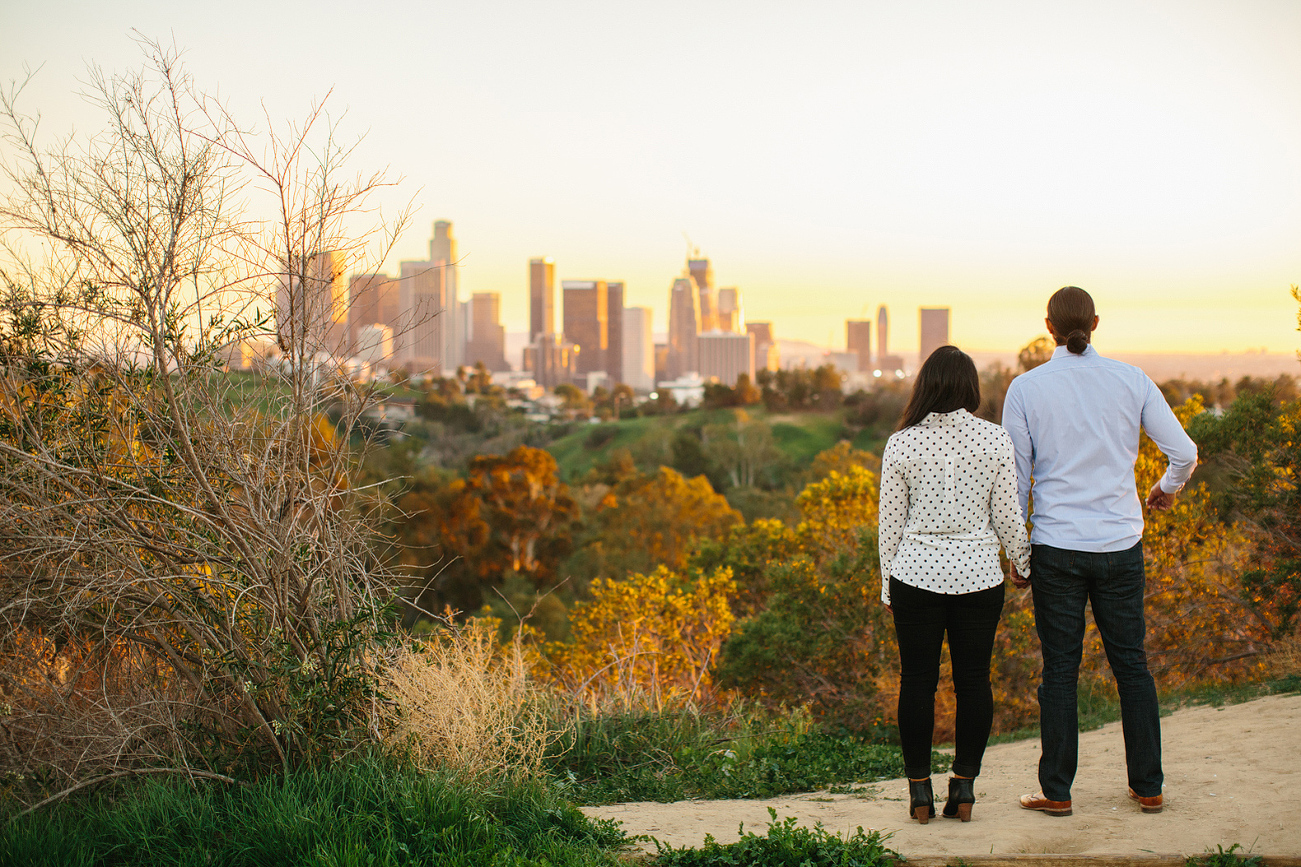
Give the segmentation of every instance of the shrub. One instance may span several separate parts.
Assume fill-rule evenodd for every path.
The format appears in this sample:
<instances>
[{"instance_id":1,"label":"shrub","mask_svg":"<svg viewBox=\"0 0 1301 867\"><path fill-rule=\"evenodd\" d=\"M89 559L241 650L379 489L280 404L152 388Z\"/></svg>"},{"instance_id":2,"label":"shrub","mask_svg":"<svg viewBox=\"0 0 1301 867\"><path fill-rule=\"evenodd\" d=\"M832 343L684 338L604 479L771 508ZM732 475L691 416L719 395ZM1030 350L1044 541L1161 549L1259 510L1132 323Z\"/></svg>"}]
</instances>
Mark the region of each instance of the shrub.
<instances>
[{"instance_id":1,"label":"shrub","mask_svg":"<svg viewBox=\"0 0 1301 867\"><path fill-rule=\"evenodd\" d=\"M392 700L387 741L399 751L408 751L418 768L447 770L477 780L532 778L538 774L543 754L556 735L530 674L520 638L503 646L497 643L497 627L491 618L474 618L465 626L449 626L427 641L399 649L382 673L382 688Z\"/></svg>"}]
</instances>

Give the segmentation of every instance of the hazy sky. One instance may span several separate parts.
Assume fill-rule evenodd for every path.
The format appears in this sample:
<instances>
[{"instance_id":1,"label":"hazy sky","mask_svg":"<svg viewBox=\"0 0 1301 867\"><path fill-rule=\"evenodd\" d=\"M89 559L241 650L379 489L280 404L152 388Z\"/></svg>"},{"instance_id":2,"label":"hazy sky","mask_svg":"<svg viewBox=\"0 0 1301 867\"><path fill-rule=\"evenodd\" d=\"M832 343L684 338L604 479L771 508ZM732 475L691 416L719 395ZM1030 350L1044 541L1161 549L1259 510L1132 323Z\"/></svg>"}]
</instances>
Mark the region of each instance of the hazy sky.
<instances>
[{"instance_id":1,"label":"hazy sky","mask_svg":"<svg viewBox=\"0 0 1301 867\"><path fill-rule=\"evenodd\" d=\"M916 349L918 305L953 307L952 340L969 349L1014 349L1042 332L1043 305L1052 290L1070 282L1090 290L1100 306L1099 348L1121 351L1291 350L1301 345L1289 285L1301 281L1301 2L914 2L493 2L219 2L0 0L0 80L21 77L23 64L45 65L24 100L52 132L99 123L73 95L89 61L114 70L140 63L129 29L181 45L197 82L241 106L297 117L326 92L346 131L369 134L355 161L359 170L392 165L422 209L393 259L423 257L433 219L452 219L464 259L462 291L499 291L508 330L527 329L527 259L552 255L559 279L623 279L630 304L651 306L663 330L670 284L683 265L687 237L713 260L718 283L741 286L748 318L773 320L778 335L844 346L844 320L890 305L894 349Z\"/></svg>"}]
</instances>

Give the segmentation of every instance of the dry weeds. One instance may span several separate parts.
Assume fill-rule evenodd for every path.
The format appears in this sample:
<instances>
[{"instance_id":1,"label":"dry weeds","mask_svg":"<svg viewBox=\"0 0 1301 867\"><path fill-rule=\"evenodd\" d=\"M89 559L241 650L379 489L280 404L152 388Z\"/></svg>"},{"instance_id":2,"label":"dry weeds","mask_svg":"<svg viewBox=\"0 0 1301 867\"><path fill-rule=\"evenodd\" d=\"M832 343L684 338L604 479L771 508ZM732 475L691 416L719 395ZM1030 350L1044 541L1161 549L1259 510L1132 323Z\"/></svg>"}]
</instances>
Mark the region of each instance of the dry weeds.
<instances>
[{"instance_id":1,"label":"dry weeds","mask_svg":"<svg viewBox=\"0 0 1301 867\"><path fill-rule=\"evenodd\" d=\"M447 769L478 779L534 777L540 772L544 753L557 736L539 689L531 678L525 652L519 639L503 647L497 642L493 622L477 618L467 625L449 628L437 638L402 649L383 673L383 689L393 701L388 739L391 747L408 751L420 767Z\"/></svg>"}]
</instances>

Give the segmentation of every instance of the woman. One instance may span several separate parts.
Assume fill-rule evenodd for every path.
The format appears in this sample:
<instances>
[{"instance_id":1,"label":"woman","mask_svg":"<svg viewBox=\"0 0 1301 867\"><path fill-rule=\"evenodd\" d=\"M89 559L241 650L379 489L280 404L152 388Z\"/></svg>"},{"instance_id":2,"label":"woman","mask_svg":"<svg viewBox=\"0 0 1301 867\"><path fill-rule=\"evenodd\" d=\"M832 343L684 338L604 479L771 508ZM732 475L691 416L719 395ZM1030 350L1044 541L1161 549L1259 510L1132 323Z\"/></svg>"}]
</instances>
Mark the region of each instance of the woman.
<instances>
[{"instance_id":1,"label":"woman","mask_svg":"<svg viewBox=\"0 0 1301 867\"><path fill-rule=\"evenodd\" d=\"M980 404L979 378L972 359L953 345L935 350L921 367L898 429L887 442L882 461L879 518L879 542L883 601L894 617L901 662L898 722L910 794L910 814L923 824L935 815L930 762L942 641L947 633L957 705L955 753L944 816L969 821L974 800L974 785L992 725L993 702L989 676L991 653L1005 593L999 554L1000 543L1021 575L1027 575L1030 549L1019 504L1012 442L1004 428L970 415Z\"/></svg>"}]
</instances>

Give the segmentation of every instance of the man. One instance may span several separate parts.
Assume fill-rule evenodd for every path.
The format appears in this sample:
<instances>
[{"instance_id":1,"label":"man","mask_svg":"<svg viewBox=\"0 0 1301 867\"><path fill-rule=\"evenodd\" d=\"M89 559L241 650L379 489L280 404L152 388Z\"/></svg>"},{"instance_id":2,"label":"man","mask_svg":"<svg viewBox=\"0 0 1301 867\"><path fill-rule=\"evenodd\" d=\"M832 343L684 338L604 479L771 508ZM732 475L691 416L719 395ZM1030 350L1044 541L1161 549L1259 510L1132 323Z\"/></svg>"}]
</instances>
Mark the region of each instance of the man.
<instances>
[{"instance_id":1,"label":"man","mask_svg":"<svg viewBox=\"0 0 1301 867\"><path fill-rule=\"evenodd\" d=\"M1005 399L1004 422L1015 446L1020 502L1025 515L1033 493L1030 576L1022 579L1013 566L1013 583L1031 586L1043 660L1042 681L1037 693L1041 712L1042 753L1039 768L1040 793L1021 797L1021 807L1054 815L1071 815L1071 791L1078 760L1077 684L1085 630L1085 603L1089 602L1117 685L1121 707L1130 797L1146 812L1159 812L1163 807L1160 725L1156 689L1145 655L1143 516L1134 475L1141 427L1168 458L1167 471L1146 496L1148 508L1168 509L1196 466L1198 452L1151 379L1136 367L1102 357L1089 345L1098 321L1092 298L1082 288L1064 287L1049 299L1046 324L1057 345L1050 361L1014 379Z\"/></svg>"}]
</instances>

